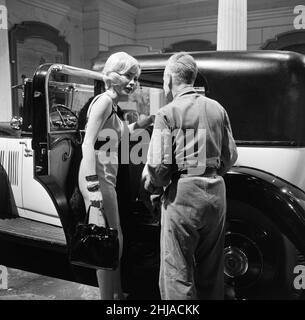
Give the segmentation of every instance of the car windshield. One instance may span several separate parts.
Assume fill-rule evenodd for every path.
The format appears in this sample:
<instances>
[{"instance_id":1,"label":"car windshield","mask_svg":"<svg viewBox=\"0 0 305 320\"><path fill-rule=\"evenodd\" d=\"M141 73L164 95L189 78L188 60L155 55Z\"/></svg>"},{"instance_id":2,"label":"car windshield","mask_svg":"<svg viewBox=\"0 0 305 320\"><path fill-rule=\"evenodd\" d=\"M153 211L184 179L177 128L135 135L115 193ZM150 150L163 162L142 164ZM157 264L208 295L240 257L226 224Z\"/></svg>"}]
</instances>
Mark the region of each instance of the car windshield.
<instances>
[{"instance_id":1,"label":"car windshield","mask_svg":"<svg viewBox=\"0 0 305 320\"><path fill-rule=\"evenodd\" d=\"M51 81L53 82L49 82L48 90L49 96L49 106L50 128L51 131L65 130L70 129L74 129L78 128L77 118L79 117L80 112L82 108L90 98L94 96L94 85L83 84L75 83L55 82Z\"/></svg>"}]
</instances>

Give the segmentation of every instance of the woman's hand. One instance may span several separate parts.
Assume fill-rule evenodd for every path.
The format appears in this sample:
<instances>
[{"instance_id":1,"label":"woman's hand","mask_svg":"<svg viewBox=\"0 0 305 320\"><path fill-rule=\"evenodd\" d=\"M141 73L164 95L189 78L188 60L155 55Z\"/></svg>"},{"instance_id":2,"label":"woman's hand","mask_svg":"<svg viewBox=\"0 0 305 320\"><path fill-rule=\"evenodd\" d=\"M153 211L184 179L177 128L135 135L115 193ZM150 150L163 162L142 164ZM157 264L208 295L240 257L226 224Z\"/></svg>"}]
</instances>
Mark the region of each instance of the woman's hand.
<instances>
[{"instance_id":1,"label":"woman's hand","mask_svg":"<svg viewBox=\"0 0 305 320\"><path fill-rule=\"evenodd\" d=\"M106 226L105 216L104 215L104 210L102 194L100 190L96 191L91 193L89 193L90 205L91 206L89 215L88 224L92 223L97 225L98 226Z\"/></svg>"},{"instance_id":2,"label":"woman's hand","mask_svg":"<svg viewBox=\"0 0 305 320\"><path fill-rule=\"evenodd\" d=\"M99 209L95 207L91 207L90 210L88 223L90 224L94 224L98 226L102 226L104 227L106 226L106 222L105 217L103 211L103 209Z\"/></svg>"},{"instance_id":3,"label":"woman's hand","mask_svg":"<svg viewBox=\"0 0 305 320\"><path fill-rule=\"evenodd\" d=\"M150 116L144 115L140 115L140 116L139 120L136 123L136 128L134 129L144 129L146 128L153 123L154 123L155 117L155 115L148 115Z\"/></svg>"}]
</instances>

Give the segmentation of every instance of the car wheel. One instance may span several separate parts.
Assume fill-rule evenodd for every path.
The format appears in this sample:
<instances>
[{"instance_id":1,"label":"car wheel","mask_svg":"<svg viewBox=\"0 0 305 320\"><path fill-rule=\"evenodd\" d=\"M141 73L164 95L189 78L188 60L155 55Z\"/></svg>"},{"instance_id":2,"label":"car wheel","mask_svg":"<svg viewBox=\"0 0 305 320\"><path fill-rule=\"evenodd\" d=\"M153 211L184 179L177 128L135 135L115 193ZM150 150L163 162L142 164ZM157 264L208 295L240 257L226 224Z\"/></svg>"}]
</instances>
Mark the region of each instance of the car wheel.
<instances>
[{"instance_id":1,"label":"car wheel","mask_svg":"<svg viewBox=\"0 0 305 320\"><path fill-rule=\"evenodd\" d=\"M297 251L293 245L279 230L276 225L259 210L242 202L236 201L228 201L225 244L224 255L224 269L227 298L232 299L293 299L297 296L293 286L294 275L293 270L298 260Z\"/></svg>"}]
</instances>

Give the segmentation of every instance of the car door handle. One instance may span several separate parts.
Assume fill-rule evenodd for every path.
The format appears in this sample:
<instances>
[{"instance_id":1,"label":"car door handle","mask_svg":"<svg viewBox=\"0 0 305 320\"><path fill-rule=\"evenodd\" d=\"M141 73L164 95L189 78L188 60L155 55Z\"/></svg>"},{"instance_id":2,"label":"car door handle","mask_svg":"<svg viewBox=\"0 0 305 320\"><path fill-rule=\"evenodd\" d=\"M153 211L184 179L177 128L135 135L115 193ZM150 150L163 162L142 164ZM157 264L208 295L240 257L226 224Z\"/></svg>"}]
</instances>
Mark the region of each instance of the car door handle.
<instances>
[{"instance_id":1,"label":"car door handle","mask_svg":"<svg viewBox=\"0 0 305 320\"><path fill-rule=\"evenodd\" d=\"M26 142L20 141L19 144L24 145L25 145L25 147L24 152L25 152L24 156L27 157L32 157L33 155L33 151L30 149L28 147Z\"/></svg>"}]
</instances>

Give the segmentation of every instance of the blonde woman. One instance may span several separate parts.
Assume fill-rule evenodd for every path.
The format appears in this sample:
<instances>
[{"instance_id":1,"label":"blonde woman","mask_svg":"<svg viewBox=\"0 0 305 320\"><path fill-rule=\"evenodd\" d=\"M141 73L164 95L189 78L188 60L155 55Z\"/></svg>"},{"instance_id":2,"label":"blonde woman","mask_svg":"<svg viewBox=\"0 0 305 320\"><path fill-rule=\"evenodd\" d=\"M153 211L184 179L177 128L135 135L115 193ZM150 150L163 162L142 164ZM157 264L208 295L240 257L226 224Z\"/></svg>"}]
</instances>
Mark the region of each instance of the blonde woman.
<instances>
[{"instance_id":1,"label":"blonde woman","mask_svg":"<svg viewBox=\"0 0 305 320\"><path fill-rule=\"evenodd\" d=\"M128 126L118 115L118 102L122 100L126 100L126 97L134 91L137 85L140 72L140 68L136 59L124 52L119 52L111 55L106 62L102 73L104 77L106 91L95 98L91 103L88 109L87 118L86 131L82 147L82 151L83 157L80 165L79 178L79 186L85 202L86 210L91 206L89 222L104 225L104 214L107 219L109 226L118 230L120 246L120 258L122 254L123 244L123 237L121 229L118 208L116 191L115 191L118 166L118 146L122 136L133 129L147 127L152 121L153 117L148 117L139 123L135 123ZM106 270L97 270L97 276L102 300L122 299L124 298L121 285L120 272L120 268L114 271ZM103 143L108 137L107 148Z\"/></svg>"}]
</instances>

